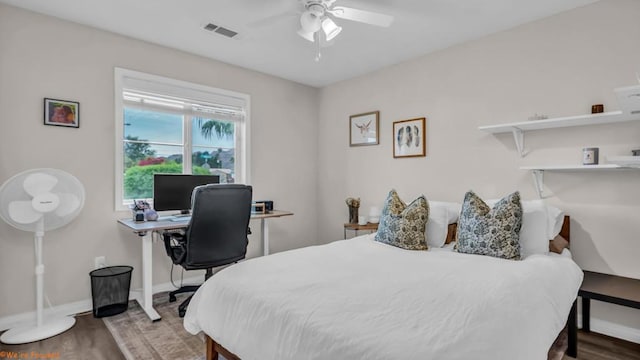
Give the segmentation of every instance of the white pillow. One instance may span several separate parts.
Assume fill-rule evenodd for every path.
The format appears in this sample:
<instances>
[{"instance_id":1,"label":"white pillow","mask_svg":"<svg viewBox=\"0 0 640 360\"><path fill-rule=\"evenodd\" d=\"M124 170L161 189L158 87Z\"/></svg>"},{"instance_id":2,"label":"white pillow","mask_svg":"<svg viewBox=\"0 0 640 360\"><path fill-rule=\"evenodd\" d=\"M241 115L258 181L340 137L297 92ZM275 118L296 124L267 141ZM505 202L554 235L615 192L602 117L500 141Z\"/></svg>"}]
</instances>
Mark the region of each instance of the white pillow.
<instances>
[{"instance_id":1,"label":"white pillow","mask_svg":"<svg viewBox=\"0 0 640 360\"><path fill-rule=\"evenodd\" d=\"M448 231L448 225L457 222L461 209L461 204L449 202L429 201L429 216L425 232L427 244L429 248L437 247L441 247L445 244Z\"/></svg>"},{"instance_id":2,"label":"white pillow","mask_svg":"<svg viewBox=\"0 0 640 360\"><path fill-rule=\"evenodd\" d=\"M548 219L548 239L551 240L555 238L560 232L563 224L565 215L563 211L553 206L547 205Z\"/></svg>"},{"instance_id":3,"label":"white pillow","mask_svg":"<svg viewBox=\"0 0 640 360\"><path fill-rule=\"evenodd\" d=\"M550 226L550 217L547 205L541 200L530 200L528 201L521 201L523 213L522 224L519 241L520 243L520 251L522 259L534 254L549 254L549 240L554 238L549 236L556 225ZM493 207L498 200L487 200L487 205Z\"/></svg>"}]
</instances>

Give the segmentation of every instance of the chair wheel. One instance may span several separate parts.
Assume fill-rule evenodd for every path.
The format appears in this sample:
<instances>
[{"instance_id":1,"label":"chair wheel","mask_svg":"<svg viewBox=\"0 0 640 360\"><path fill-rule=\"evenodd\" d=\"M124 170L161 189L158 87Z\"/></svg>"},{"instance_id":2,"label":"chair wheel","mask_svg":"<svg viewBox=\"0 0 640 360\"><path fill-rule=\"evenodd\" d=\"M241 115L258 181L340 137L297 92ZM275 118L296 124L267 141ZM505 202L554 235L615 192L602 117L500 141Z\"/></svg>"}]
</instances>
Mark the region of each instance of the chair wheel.
<instances>
[{"instance_id":1,"label":"chair wheel","mask_svg":"<svg viewBox=\"0 0 640 360\"><path fill-rule=\"evenodd\" d=\"M179 308L178 314L179 312L179 317L182 318L185 316L186 312L186 310L180 309Z\"/></svg>"},{"instance_id":2,"label":"chair wheel","mask_svg":"<svg viewBox=\"0 0 640 360\"><path fill-rule=\"evenodd\" d=\"M176 302L177 300L177 299L175 295L170 295L169 298L169 302Z\"/></svg>"}]
</instances>

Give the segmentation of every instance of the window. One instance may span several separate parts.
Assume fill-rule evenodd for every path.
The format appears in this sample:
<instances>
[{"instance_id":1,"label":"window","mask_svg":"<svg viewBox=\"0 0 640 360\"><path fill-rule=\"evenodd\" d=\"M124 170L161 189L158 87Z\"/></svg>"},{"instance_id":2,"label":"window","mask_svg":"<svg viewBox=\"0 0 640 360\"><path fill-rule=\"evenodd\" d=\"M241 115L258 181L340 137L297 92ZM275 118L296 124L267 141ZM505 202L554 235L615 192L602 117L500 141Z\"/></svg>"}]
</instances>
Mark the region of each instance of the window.
<instances>
[{"instance_id":1,"label":"window","mask_svg":"<svg viewBox=\"0 0 640 360\"><path fill-rule=\"evenodd\" d=\"M123 69L115 68L115 93L116 105L115 204L116 210L125 210L136 199L152 200L153 173L212 174L219 175L222 183L248 183L249 96L228 91Z\"/></svg>"}]
</instances>

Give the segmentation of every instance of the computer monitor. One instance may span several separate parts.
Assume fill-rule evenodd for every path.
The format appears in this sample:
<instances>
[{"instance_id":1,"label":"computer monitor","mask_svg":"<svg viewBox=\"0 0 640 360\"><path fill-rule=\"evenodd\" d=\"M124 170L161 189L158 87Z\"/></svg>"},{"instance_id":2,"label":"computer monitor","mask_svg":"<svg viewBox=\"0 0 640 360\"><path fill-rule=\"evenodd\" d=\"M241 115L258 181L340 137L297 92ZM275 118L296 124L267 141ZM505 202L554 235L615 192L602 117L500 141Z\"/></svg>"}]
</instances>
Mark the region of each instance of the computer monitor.
<instances>
[{"instance_id":1,"label":"computer monitor","mask_svg":"<svg viewBox=\"0 0 640 360\"><path fill-rule=\"evenodd\" d=\"M177 174L154 174L153 198L154 197L153 203L155 211L179 211L183 214L188 214L191 208L191 197L194 188L201 185L219 183L219 175L199 175Z\"/></svg>"}]
</instances>

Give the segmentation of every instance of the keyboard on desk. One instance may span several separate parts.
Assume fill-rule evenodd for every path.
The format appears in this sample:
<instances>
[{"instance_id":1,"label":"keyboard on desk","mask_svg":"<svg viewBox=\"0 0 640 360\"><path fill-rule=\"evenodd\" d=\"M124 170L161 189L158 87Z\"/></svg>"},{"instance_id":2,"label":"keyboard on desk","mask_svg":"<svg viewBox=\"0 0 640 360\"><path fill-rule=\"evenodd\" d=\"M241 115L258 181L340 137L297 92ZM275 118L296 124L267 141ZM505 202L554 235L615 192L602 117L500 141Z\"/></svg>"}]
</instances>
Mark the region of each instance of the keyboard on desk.
<instances>
[{"instance_id":1,"label":"keyboard on desk","mask_svg":"<svg viewBox=\"0 0 640 360\"><path fill-rule=\"evenodd\" d=\"M188 222L191 220L191 216L181 216L177 217L175 216L173 217L172 217L168 220L175 222Z\"/></svg>"}]
</instances>

